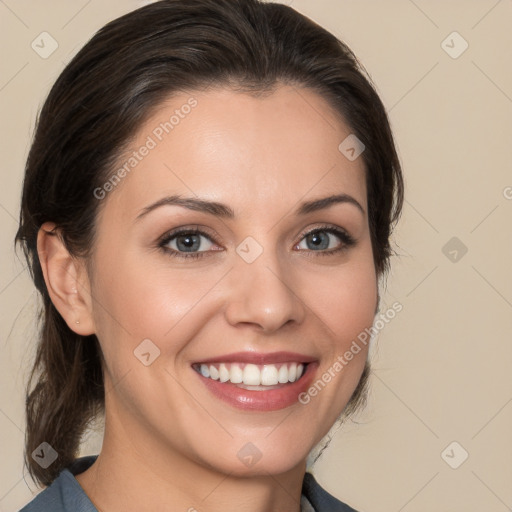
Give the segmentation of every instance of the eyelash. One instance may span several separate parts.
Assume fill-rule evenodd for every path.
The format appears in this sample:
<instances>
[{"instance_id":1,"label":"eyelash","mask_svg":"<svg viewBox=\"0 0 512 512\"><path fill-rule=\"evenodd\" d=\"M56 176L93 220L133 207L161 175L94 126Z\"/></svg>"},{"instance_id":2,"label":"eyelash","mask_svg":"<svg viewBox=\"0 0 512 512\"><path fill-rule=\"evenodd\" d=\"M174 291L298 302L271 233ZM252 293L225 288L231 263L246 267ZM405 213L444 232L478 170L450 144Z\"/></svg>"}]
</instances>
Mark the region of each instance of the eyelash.
<instances>
[{"instance_id":1,"label":"eyelash","mask_svg":"<svg viewBox=\"0 0 512 512\"><path fill-rule=\"evenodd\" d=\"M167 233L158 241L158 248L171 257L185 258L200 258L211 252L218 252L216 251L202 251L186 253L165 247L169 242L180 235L188 234L204 236L214 243L218 245L211 235L197 228L178 228L178 229ZM355 245L356 241L352 236L342 229L328 225L324 225L315 228L307 232L302 234L300 241L312 234L319 232L325 232L337 236L342 242L341 246L333 249L317 251L309 251L321 256L327 256L344 251Z\"/></svg>"}]
</instances>

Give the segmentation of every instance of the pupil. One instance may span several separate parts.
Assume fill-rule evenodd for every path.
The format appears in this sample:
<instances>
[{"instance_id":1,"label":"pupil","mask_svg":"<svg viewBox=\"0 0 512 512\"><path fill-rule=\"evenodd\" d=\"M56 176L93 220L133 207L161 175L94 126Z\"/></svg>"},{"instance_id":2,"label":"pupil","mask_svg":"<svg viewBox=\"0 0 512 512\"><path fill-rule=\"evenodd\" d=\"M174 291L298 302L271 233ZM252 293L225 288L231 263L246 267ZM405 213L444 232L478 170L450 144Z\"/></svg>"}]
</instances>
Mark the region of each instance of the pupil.
<instances>
[{"instance_id":1,"label":"pupil","mask_svg":"<svg viewBox=\"0 0 512 512\"><path fill-rule=\"evenodd\" d=\"M309 236L309 241L311 241L316 248L326 249L328 247L329 243L328 238L325 233L321 234L317 232ZM322 241L322 236L323 234L323 239Z\"/></svg>"},{"instance_id":2,"label":"pupil","mask_svg":"<svg viewBox=\"0 0 512 512\"><path fill-rule=\"evenodd\" d=\"M198 236L196 235L190 234L188 235L183 235L177 239L177 245L179 249L189 249L194 248L194 244L197 250L199 245L198 240ZM181 240L185 241L181 243L180 242ZM179 246L181 245L182 247Z\"/></svg>"}]
</instances>

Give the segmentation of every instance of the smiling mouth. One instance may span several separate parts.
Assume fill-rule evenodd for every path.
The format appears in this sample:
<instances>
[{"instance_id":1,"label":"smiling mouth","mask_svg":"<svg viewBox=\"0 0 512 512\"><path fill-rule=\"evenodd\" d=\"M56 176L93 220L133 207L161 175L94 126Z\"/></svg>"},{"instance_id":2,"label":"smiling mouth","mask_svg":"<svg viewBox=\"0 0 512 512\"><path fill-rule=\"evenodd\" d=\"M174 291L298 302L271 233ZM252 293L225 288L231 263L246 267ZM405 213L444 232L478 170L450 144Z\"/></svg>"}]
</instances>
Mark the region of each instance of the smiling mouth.
<instances>
[{"instance_id":1,"label":"smiling mouth","mask_svg":"<svg viewBox=\"0 0 512 512\"><path fill-rule=\"evenodd\" d=\"M231 383L243 389L258 391L264 391L279 388L286 384L292 383L298 381L303 375L309 363L290 362L260 365L238 362L227 362L225 363L197 363L192 365L193 369L206 378L218 381L222 383Z\"/></svg>"}]
</instances>

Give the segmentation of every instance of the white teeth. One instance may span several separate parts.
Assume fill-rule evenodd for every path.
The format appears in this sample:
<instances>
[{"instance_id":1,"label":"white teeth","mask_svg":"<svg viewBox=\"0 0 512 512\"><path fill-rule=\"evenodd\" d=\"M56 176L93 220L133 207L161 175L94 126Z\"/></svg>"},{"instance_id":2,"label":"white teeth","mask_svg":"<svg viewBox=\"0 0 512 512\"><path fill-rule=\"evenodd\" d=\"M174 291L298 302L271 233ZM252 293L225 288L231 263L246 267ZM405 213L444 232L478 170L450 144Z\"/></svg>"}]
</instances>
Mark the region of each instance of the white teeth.
<instances>
[{"instance_id":1,"label":"white teeth","mask_svg":"<svg viewBox=\"0 0 512 512\"><path fill-rule=\"evenodd\" d=\"M263 385L270 386L278 384L278 371L275 365L264 365L263 369L261 372L261 384Z\"/></svg>"},{"instance_id":2,"label":"white teeth","mask_svg":"<svg viewBox=\"0 0 512 512\"><path fill-rule=\"evenodd\" d=\"M210 378L217 380L219 379L219 371L215 366L211 365L209 366Z\"/></svg>"},{"instance_id":3,"label":"white teeth","mask_svg":"<svg viewBox=\"0 0 512 512\"><path fill-rule=\"evenodd\" d=\"M202 375L205 377L209 377L210 375L208 366L204 364L201 364L200 370Z\"/></svg>"},{"instance_id":4,"label":"white teeth","mask_svg":"<svg viewBox=\"0 0 512 512\"><path fill-rule=\"evenodd\" d=\"M242 370L239 366L238 364L232 364L230 370L230 377L229 379L231 383L237 384L242 383L243 379L243 374Z\"/></svg>"},{"instance_id":5,"label":"white teeth","mask_svg":"<svg viewBox=\"0 0 512 512\"><path fill-rule=\"evenodd\" d=\"M261 373L259 369L256 365L252 364L246 364L243 370L243 383L246 385L250 385L257 386L261 384Z\"/></svg>"},{"instance_id":6,"label":"white teeth","mask_svg":"<svg viewBox=\"0 0 512 512\"><path fill-rule=\"evenodd\" d=\"M219 366L219 374L220 382L225 382L229 380L230 376L230 372L224 363Z\"/></svg>"},{"instance_id":7,"label":"white teeth","mask_svg":"<svg viewBox=\"0 0 512 512\"><path fill-rule=\"evenodd\" d=\"M292 363L289 368L289 381L294 383L297 377L297 365L296 363ZM210 369L211 371L211 366Z\"/></svg>"},{"instance_id":8,"label":"white teeth","mask_svg":"<svg viewBox=\"0 0 512 512\"><path fill-rule=\"evenodd\" d=\"M281 383L287 383L288 381L288 370L287 365L282 365L278 373L278 382Z\"/></svg>"},{"instance_id":9,"label":"white teeth","mask_svg":"<svg viewBox=\"0 0 512 512\"><path fill-rule=\"evenodd\" d=\"M276 365L274 364L261 365L240 363L200 364L199 371L204 377L219 381L223 383L228 381L234 384L238 384L247 389L251 389L252 386L260 387L269 386L275 386L279 384L284 384L298 380L304 374L305 364L293 362Z\"/></svg>"}]
</instances>

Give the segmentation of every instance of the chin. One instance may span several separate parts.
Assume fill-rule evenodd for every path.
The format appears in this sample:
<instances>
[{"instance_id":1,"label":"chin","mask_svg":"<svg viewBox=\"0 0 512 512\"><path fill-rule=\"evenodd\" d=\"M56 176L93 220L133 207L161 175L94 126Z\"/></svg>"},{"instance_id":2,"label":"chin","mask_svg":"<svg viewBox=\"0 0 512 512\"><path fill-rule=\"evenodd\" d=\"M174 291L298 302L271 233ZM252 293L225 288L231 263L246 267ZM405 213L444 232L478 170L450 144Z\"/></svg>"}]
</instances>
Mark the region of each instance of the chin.
<instances>
[{"instance_id":1,"label":"chin","mask_svg":"<svg viewBox=\"0 0 512 512\"><path fill-rule=\"evenodd\" d=\"M282 425L284 436L275 436L273 439L262 437L251 440L250 436L231 440L224 446L217 444L213 453L210 445L208 452L203 451L200 456L204 464L213 469L222 473L240 477L277 475L288 472L302 465L305 467L306 460L314 444L306 443L304 438L298 439L287 435L286 426Z\"/></svg>"}]
</instances>

